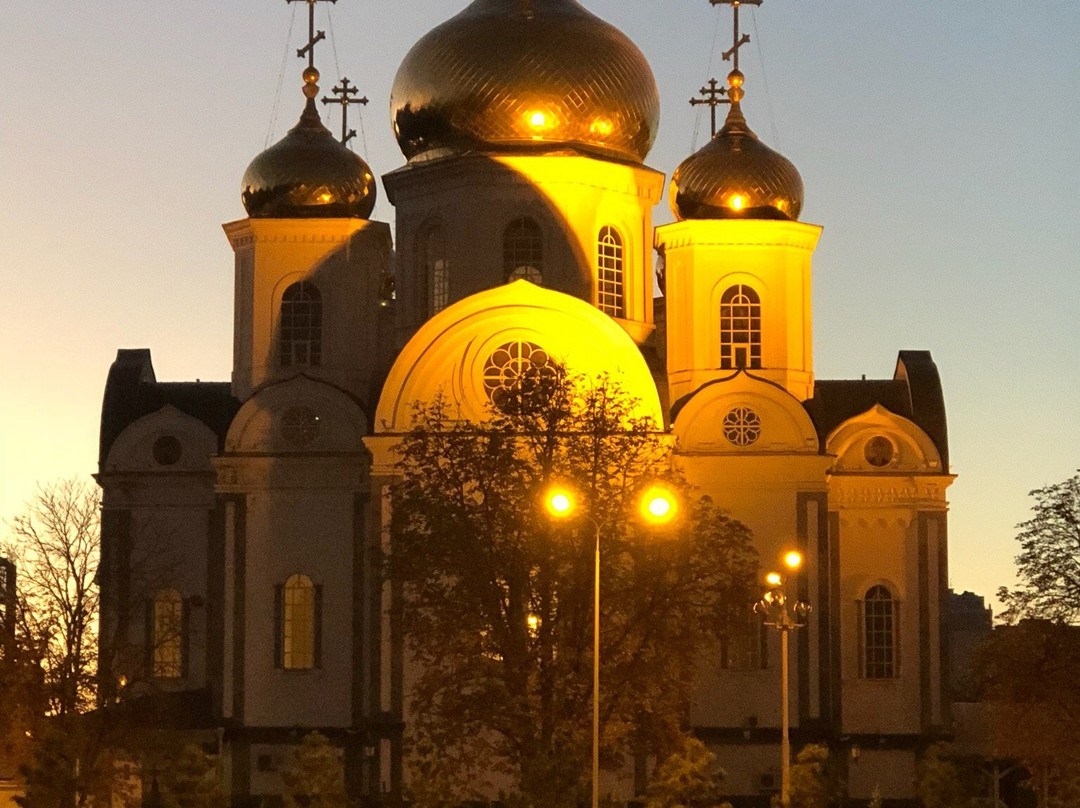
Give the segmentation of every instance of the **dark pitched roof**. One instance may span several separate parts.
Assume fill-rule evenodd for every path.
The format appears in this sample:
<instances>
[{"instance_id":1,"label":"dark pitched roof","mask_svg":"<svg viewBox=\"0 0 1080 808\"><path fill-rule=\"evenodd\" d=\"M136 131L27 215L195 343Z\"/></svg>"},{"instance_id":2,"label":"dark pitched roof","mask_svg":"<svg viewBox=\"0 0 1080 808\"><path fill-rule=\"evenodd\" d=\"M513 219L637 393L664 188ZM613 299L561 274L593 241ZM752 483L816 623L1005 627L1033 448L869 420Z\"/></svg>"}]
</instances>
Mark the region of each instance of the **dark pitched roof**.
<instances>
[{"instance_id":1,"label":"dark pitched roof","mask_svg":"<svg viewBox=\"0 0 1080 808\"><path fill-rule=\"evenodd\" d=\"M803 404L814 423L823 448L829 433L846 420L862 413L878 404L892 412L913 421L927 433L940 453L944 470L949 466L946 412L938 370L928 351L900 351L893 379L857 380L817 380L815 386L814 397Z\"/></svg>"},{"instance_id":2,"label":"dark pitched roof","mask_svg":"<svg viewBox=\"0 0 1080 808\"><path fill-rule=\"evenodd\" d=\"M103 463L112 445L123 430L136 420L169 405L203 422L218 436L219 448L223 448L227 431L241 403L231 395L230 383L224 382L176 382L164 383L156 381L149 349L120 349L109 372L103 400L99 446L99 464Z\"/></svg>"}]
</instances>

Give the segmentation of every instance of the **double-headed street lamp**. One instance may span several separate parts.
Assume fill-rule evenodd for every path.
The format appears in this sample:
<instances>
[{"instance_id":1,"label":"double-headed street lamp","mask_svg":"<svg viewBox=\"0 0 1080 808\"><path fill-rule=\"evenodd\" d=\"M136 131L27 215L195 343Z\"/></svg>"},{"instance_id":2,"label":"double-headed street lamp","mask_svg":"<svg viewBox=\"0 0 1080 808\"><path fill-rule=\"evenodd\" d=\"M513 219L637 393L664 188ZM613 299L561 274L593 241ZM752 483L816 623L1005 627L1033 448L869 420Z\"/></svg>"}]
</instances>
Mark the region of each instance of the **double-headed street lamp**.
<instances>
[{"instance_id":1,"label":"double-headed street lamp","mask_svg":"<svg viewBox=\"0 0 1080 808\"><path fill-rule=\"evenodd\" d=\"M586 510L582 515L595 529L594 553L593 632L592 750L591 807L598 808L599 796L599 728L600 612L600 542L602 529L608 524L612 517L601 520L594 519ZM678 511L677 501L671 490L660 484L654 484L645 489L637 500L640 516L645 522L655 525L667 525L674 520ZM558 519L568 519L582 511L579 501L573 489L559 484L548 489L544 498L545 508L552 517Z\"/></svg>"},{"instance_id":2,"label":"double-headed street lamp","mask_svg":"<svg viewBox=\"0 0 1080 808\"><path fill-rule=\"evenodd\" d=\"M785 577L779 573L771 572L765 578L770 587L759 602L754 605L754 612L764 616L764 624L779 631L781 636L781 759L782 769L781 792L781 805L786 808L790 805L790 736L789 673L789 633L805 625L805 619L811 610L811 605L805 601L799 600L792 603L788 600L785 590ZM784 555L784 564L793 574L802 566L803 558L799 552L791 551Z\"/></svg>"}]
</instances>

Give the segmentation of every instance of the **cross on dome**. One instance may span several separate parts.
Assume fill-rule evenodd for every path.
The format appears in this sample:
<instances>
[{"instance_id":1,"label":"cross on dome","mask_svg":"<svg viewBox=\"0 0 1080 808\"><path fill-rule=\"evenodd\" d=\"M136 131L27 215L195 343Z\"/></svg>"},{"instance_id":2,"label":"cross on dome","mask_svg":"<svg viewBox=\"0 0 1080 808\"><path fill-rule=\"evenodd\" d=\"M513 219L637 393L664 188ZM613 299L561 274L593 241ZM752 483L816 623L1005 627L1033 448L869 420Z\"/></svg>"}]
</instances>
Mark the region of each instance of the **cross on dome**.
<instances>
[{"instance_id":1,"label":"cross on dome","mask_svg":"<svg viewBox=\"0 0 1080 808\"><path fill-rule=\"evenodd\" d=\"M727 88L718 86L718 81L714 78L710 78L707 86L701 88L700 93L702 97L698 98L692 98L689 103L693 106L706 105L710 106L711 126L711 135L715 136L717 131L716 108L721 105L731 103L729 100L722 98L727 92Z\"/></svg>"},{"instance_id":2,"label":"cross on dome","mask_svg":"<svg viewBox=\"0 0 1080 808\"><path fill-rule=\"evenodd\" d=\"M368 97L354 98L360 92L355 85L351 85L348 77L343 77L340 84L330 90L338 98L322 97L322 104L336 104L342 107L342 133L340 141L343 145L348 143L357 134L356 130L348 129L348 108L350 104L368 105L369 101Z\"/></svg>"}]
</instances>

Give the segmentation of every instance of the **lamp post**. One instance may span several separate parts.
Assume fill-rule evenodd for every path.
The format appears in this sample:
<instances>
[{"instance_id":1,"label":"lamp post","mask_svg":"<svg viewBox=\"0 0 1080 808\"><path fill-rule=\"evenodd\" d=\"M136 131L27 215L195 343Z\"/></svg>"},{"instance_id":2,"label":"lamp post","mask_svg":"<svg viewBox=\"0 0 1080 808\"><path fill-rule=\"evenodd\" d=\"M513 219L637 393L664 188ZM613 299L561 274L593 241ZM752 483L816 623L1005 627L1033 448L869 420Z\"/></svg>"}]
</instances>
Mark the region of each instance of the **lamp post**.
<instances>
[{"instance_id":1,"label":"lamp post","mask_svg":"<svg viewBox=\"0 0 1080 808\"><path fill-rule=\"evenodd\" d=\"M601 533L612 517L598 521L586 512L583 517L594 527L593 646L591 799L591 808L598 808L599 798L599 746L600 724L599 674L600 668L600 548ZM637 500L642 518L650 524L659 525L668 524L675 518L677 511L676 501L670 490L660 485L654 485L647 488ZM546 510L554 519L568 519L579 510L578 498L572 489L561 485L554 485L546 492L544 502Z\"/></svg>"},{"instance_id":2,"label":"lamp post","mask_svg":"<svg viewBox=\"0 0 1080 808\"><path fill-rule=\"evenodd\" d=\"M790 713L789 670L789 633L805 625L804 621L811 610L811 604L800 600L790 603L785 592L785 579L780 573L772 572L765 578L770 587L759 602L754 605L754 612L764 616L764 624L781 632L781 773L781 805L786 808L790 805ZM784 564L793 574L802 566L803 558L796 550L784 555Z\"/></svg>"}]
</instances>

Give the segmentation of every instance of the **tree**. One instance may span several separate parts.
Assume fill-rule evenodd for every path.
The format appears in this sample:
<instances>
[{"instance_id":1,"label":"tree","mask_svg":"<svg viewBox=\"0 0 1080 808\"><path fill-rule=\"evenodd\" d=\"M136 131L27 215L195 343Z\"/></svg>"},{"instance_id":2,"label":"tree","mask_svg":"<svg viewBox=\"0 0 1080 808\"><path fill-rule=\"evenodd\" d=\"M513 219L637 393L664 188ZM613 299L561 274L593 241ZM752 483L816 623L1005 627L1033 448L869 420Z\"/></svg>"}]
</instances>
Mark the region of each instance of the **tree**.
<instances>
[{"instance_id":1,"label":"tree","mask_svg":"<svg viewBox=\"0 0 1080 808\"><path fill-rule=\"evenodd\" d=\"M494 774L511 780L526 805L572 805L585 793L589 755L592 653L593 532L599 528L602 547L601 704L603 766L616 768L635 744L665 756L678 740L701 647L735 625L743 626L752 599L756 560L747 528L723 515L707 500L692 502L689 489L672 470L669 444L648 420L634 417L634 402L609 379L575 380L558 370L524 379L495 402L482 424L462 422L442 400L416 410L416 425L398 447L400 480L394 491L393 550L389 571L405 590L404 627L417 673L412 685L410 736L415 800L425 805L481 797ZM685 519L663 537L652 537L628 515L642 486L659 478L683 490ZM554 480L580 491L588 514L556 526L542 510L540 493Z\"/></svg>"},{"instance_id":2,"label":"tree","mask_svg":"<svg viewBox=\"0 0 1080 808\"><path fill-rule=\"evenodd\" d=\"M49 714L59 716L81 712L94 707L97 648L98 589L95 582L100 548L100 503L95 489L88 483L71 479L40 486L25 511L10 522L10 538L3 551L18 567L17 632L23 652L33 655L43 674L43 692Z\"/></svg>"},{"instance_id":3,"label":"tree","mask_svg":"<svg viewBox=\"0 0 1080 808\"><path fill-rule=\"evenodd\" d=\"M842 788L837 774L831 763L828 747L820 744L808 744L799 751L790 771L790 808L827 808L832 805L839 804ZM781 803L777 796L772 803L777 806Z\"/></svg>"},{"instance_id":4,"label":"tree","mask_svg":"<svg viewBox=\"0 0 1080 808\"><path fill-rule=\"evenodd\" d=\"M961 764L953 747L946 743L935 743L927 749L918 767L917 789L924 808L968 808L971 804L973 794L965 780L965 767Z\"/></svg>"},{"instance_id":5,"label":"tree","mask_svg":"<svg viewBox=\"0 0 1080 808\"><path fill-rule=\"evenodd\" d=\"M722 786L724 774L717 764L716 758L699 739L687 736L677 751L664 760L657 768L647 792L646 808L731 808L730 803L722 802Z\"/></svg>"},{"instance_id":6,"label":"tree","mask_svg":"<svg viewBox=\"0 0 1080 808\"><path fill-rule=\"evenodd\" d=\"M995 758L1019 760L1030 774L1029 786L1037 795L1040 807L1080 804L1080 763L1076 761L1075 750L1080 747L1080 628L1046 620L1025 619L1014 626L999 627L983 642L976 657L976 669L983 699L987 701Z\"/></svg>"},{"instance_id":7,"label":"tree","mask_svg":"<svg viewBox=\"0 0 1080 808\"><path fill-rule=\"evenodd\" d=\"M1007 623L1015 623L1026 616L1075 624L1080 616L1080 473L1070 479L1032 491L1034 517L1018 525L1021 553L1015 558L1020 585L1013 589L1002 587L997 596L1006 607L1001 617Z\"/></svg>"},{"instance_id":8,"label":"tree","mask_svg":"<svg viewBox=\"0 0 1080 808\"><path fill-rule=\"evenodd\" d=\"M221 774L217 755L208 754L197 744L187 744L180 749L178 753L165 769L162 778L162 805L166 808L225 808L228 800Z\"/></svg>"},{"instance_id":9,"label":"tree","mask_svg":"<svg viewBox=\"0 0 1080 808\"><path fill-rule=\"evenodd\" d=\"M339 750L331 744L327 738L318 732L313 732L304 736L299 746L295 749L287 766L282 773L284 808L346 808L347 798L344 783L344 774Z\"/></svg>"}]
</instances>

